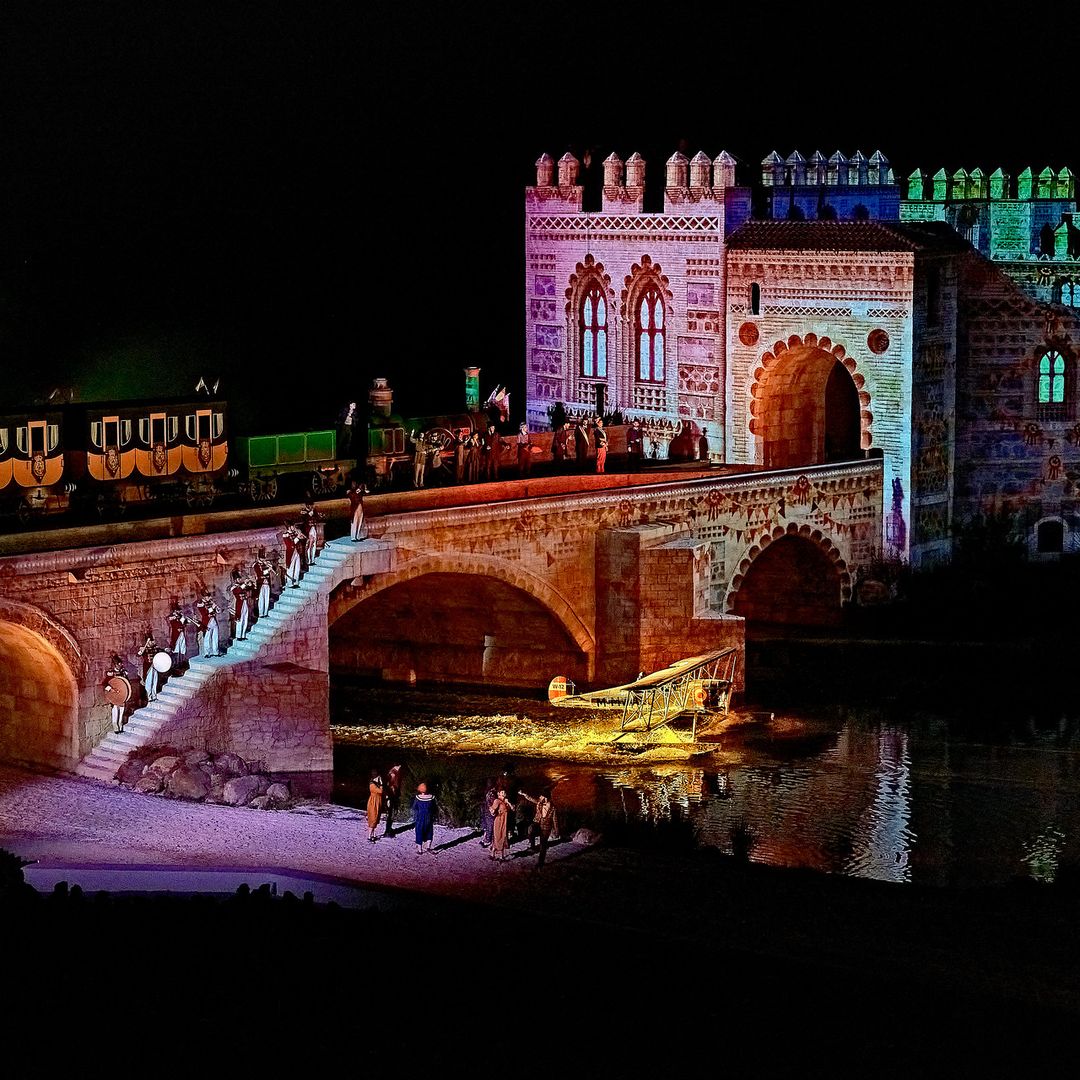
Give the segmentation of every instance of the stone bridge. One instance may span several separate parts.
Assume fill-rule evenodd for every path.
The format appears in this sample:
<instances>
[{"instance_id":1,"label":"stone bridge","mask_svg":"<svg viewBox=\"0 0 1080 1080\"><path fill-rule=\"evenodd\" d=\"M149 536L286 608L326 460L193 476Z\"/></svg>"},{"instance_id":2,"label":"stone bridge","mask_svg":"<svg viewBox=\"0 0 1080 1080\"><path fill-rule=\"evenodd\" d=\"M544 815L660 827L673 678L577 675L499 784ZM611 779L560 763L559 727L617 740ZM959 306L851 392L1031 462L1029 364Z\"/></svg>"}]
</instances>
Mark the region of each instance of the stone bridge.
<instances>
[{"instance_id":1,"label":"stone bridge","mask_svg":"<svg viewBox=\"0 0 1080 1080\"><path fill-rule=\"evenodd\" d=\"M273 612L221 658L193 660L188 674L168 680L157 702L135 711L123 735L110 736L108 708L101 703L100 678L113 650L134 667L134 652L150 626L161 639L172 598L189 604L205 583L218 590L220 609L231 569L278 545L276 529L264 529L0 558L0 759L107 775L137 745L166 744L233 750L276 771L330 769L329 678L331 670L407 681L433 679L538 687L558 673L592 686L619 682L688 654L743 643L745 619L818 625L838 621L858 568L877 555L882 519L881 460L852 463L651 484L369 517L369 541L331 541L297 590L277 596Z\"/></svg>"}]
</instances>

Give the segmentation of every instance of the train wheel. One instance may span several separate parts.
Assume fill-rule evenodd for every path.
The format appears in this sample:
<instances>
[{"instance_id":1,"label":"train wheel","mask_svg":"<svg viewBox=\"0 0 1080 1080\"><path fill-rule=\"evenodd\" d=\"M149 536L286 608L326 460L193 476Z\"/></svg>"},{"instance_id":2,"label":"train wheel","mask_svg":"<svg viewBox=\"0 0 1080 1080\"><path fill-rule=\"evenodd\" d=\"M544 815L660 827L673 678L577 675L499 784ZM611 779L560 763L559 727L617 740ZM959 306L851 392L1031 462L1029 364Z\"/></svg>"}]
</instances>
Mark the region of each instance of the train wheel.
<instances>
[{"instance_id":1,"label":"train wheel","mask_svg":"<svg viewBox=\"0 0 1080 1080\"><path fill-rule=\"evenodd\" d=\"M277 477L271 477L266 483L264 488L266 501L272 502L277 498L278 492L278 482Z\"/></svg>"}]
</instances>

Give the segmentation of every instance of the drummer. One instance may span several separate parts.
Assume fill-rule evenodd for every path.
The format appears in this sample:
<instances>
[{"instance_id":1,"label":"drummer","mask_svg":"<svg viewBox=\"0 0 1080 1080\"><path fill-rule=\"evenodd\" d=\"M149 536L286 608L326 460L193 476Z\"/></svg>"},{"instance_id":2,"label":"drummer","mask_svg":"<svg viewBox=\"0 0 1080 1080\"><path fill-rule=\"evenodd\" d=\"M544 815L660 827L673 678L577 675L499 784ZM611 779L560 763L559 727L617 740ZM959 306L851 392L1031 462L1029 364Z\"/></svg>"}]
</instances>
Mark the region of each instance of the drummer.
<instances>
[{"instance_id":1,"label":"drummer","mask_svg":"<svg viewBox=\"0 0 1080 1080\"><path fill-rule=\"evenodd\" d=\"M157 653L162 650L154 638L152 631L148 627L144 644L137 650L137 654L142 658L143 674L143 680L147 695L148 702L154 702L157 697L159 672L153 661Z\"/></svg>"},{"instance_id":2,"label":"drummer","mask_svg":"<svg viewBox=\"0 0 1080 1080\"><path fill-rule=\"evenodd\" d=\"M102 683L103 688L109 685L109 680L115 677L128 678L122 658L114 652L110 659L110 663L103 676ZM114 732L118 734L123 730L123 719L126 703L120 703L112 702L111 707L111 715Z\"/></svg>"}]
</instances>

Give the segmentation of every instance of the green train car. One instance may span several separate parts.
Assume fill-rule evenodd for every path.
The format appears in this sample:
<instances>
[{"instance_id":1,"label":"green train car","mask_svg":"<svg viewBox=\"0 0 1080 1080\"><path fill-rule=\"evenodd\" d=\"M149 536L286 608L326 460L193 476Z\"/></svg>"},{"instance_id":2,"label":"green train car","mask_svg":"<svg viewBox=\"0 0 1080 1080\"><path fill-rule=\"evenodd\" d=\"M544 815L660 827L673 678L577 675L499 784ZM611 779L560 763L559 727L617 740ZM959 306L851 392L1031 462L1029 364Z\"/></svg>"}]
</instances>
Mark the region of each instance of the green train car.
<instances>
[{"instance_id":1,"label":"green train car","mask_svg":"<svg viewBox=\"0 0 1080 1080\"><path fill-rule=\"evenodd\" d=\"M314 497L327 497L345 489L347 476L355 466L355 459L337 459L336 433L333 429L282 434L240 437L234 441L234 454L238 467L240 492L256 503L276 501L280 493L300 497L309 490Z\"/></svg>"}]
</instances>

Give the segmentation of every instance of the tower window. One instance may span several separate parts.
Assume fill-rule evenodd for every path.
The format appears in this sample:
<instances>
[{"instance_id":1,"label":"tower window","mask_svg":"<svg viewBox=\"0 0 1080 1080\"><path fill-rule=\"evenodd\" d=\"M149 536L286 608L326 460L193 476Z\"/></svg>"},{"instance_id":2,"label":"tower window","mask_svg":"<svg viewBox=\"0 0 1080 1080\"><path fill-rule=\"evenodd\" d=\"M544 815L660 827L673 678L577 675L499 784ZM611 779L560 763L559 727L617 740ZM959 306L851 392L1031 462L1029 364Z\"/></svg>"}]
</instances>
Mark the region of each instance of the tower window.
<instances>
[{"instance_id":1,"label":"tower window","mask_svg":"<svg viewBox=\"0 0 1080 1080\"><path fill-rule=\"evenodd\" d=\"M1063 404L1065 399L1065 364L1064 357L1055 350L1049 350L1040 357L1039 364L1038 387L1038 401L1040 405L1052 405Z\"/></svg>"},{"instance_id":2,"label":"tower window","mask_svg":"<svg viewBox=\"0 0 1080 1080\"><path fill-rule=\"evenodd\" d=\"M582 375L589 377L606 377L607 333L607 304L599 285L595 284L590 286L583 299L579 326L581 343Z\"/></svg>"},{"instance_id":3,"label":"tower window","mask_svg":"<svg viewBox=\"0 0 1080 1080\"><path fill-rule=\"evenodd\" d=\"M637 306L635 331L638 362L638 376L641 381L660 382L664 381L664 339L665 333L663 299L656 286L649 286L641 296Z\"/></svg>"},{"instance_id":4,"label":"tower window","mask_svg":"<svg viewBox=\"0 0 1080 1080\"><path fill-rule=\"evenodd\" d=\"M760 285L756 282L751 284L750 291L750 313L755 316L760 315L761 299L761 292Z\"/></svg>"}]
</instances>

